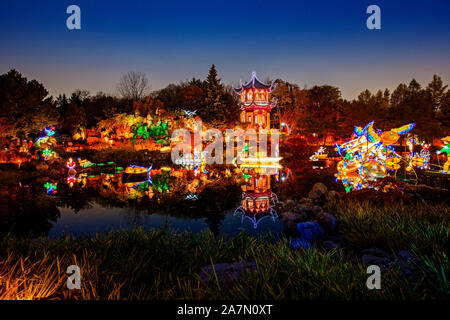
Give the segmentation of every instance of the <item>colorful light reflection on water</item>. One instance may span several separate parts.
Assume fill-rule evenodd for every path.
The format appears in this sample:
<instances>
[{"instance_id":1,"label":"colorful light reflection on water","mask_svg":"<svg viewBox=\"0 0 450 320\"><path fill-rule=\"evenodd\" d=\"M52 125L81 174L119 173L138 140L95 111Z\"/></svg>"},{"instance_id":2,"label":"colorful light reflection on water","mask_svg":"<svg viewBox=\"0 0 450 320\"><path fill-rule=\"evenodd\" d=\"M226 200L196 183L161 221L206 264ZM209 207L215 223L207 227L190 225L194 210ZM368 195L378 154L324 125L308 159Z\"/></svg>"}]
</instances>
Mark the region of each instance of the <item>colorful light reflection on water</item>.
<instances>
[{"instance_id":1,"label":"colorful light reflection on water","mask_svg":"<svg viewBox=\"0 0 450 320\"><path fill-rule=\"evenodd\" d=\"M42 182L32 181L13 187L0 186L1 197L5 199L0 207L0 217L7 217L0 232L5 232L14 228L15 233L54 237L66 234L75 235L102 233L110 230L129 229L142 226L145 230L165 226L177 231L199 232L210 229L214 234L234 235L244 230L250 234L258 235L270 233L278 236L283 230L283 223L276 210L277 201L305 196L311 187L317 180L317 172L312 171L310 164L305 164L308 168L307 175L298 170L292 171L286 168L275 169L270 174L255 168L237 168L233 166L208 167L208 170L196 170L192 168L170 167L154 168L141 174L130 174L115 170L114 166L102 166L101 171L81 168L74 178L48 179ZM333 179L331 171L326 177L331 183ZM21 204L19 211L17 203Z\"/></svg>"}]
</instances>

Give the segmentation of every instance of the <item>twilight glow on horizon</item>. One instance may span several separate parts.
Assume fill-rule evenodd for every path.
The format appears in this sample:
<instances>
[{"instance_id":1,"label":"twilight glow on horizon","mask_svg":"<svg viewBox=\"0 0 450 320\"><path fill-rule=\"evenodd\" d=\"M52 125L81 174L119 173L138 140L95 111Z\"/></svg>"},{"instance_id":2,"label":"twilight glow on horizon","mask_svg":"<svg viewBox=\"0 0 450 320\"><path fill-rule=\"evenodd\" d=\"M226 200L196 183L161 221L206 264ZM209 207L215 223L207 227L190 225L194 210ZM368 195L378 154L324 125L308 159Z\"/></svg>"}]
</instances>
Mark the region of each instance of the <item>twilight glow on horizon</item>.
<instances>
[{"instance_id":1,"label":"twilight glow on horizon","mask_svg":"<svg viewBox=\"0 0 450 320\"><path fill-rule=\"evenodd\" d=\"M30 79L35 79L43 83L53 96L63 93L69 94L76 89L85 89L93 93L100 91L116 95L116 86L121 75L131 70L145 73L148 77L153 91L172 83L188 80L193 77L204 79L211 64L215 64L224 83L236 85L240 80L247 81L252 71L256 71L260 79L277 78L296 83L301 87L328 84L339 87L344 98L351 99L367 88L372 91L387 88L392 90L401 82L407 83L413 78L425 86L436 73L446 82L450 82L450 1L323 1L316 3L309 1L193 1L189 2L169 1L76 1L4 1L0 3L0 74L14 68ZM377 4L381 9L381 30L370 30L366 28L367 6ZM66 28L67 7L74 4L81 8L81 30L70 30Z\"/></svg>"}]
</instances>

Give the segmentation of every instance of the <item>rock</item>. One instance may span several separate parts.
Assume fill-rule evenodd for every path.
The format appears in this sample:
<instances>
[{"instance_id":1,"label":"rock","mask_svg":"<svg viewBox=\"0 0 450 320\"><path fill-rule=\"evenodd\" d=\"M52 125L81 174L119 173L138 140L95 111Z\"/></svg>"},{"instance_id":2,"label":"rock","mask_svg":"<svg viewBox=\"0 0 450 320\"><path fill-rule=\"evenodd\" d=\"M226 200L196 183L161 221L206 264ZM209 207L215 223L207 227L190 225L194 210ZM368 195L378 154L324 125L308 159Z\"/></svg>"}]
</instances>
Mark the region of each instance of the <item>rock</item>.
<instances>
[{"instance_id":1,"label":"rock","mask_svg":"<svg viewBox=\"0 0 450 320\"><path fill-rule=\"evenodd\" d=\"M328 250L339 249L341 248L341 244L337 243L333 241L325 241L321 244Z\"/></svg>"},{"instance_id":2,"label":"rock","mask_svg":"<svg viewBox=\"0 0 450 320\"><path fill-rule=\"evenodd\" d=\"M225 263L210 265L203 267L199 275L203 282L206 284L210 281L216 281L216 274L219 281L220 285L225 288L229 288L237 281L241 281L245 272L257 270L256 263L252 262L249 263L242 261L231 264L227 264Z\"/></svg>"},{"instance_id":3,"label":"rock","mask_svg":"<svg viewBox=\"0 0 450 320\"><path fill-rule=\"evenodd\" d=\"M284 228L290 231L295 231L297 226L298 221L302 221L302 216L299 214L289 211L288 212L284 212L281 216L283 223Z\"/></svg>"},{"instance_id":4,"label":"rock","mask_svg":"<svg viewBox=\"0 0 450 320\"><path fill-rule=\"evenodd\" d=\"M313 212L315 216L324 212L322 208L322 207L315 205L311 207L311 209Z\"/></svg>"},{"instance_id":5,"label":"rock","mask_svg":"<svg viewBox=\"0 0 450 320\"><path fill-rule=\"evenodd\" d=\"M331 191L327 191L325 194L325 198L326 202L334 202L339 199L339 195L336 191L332 190Z\"/></svg>"},{"instance_id":6,"label":"rock","mask_svg":"<svg viewBox=\"0 0 450 320\"><path fill-rule=\"evenodd\" d=\"M318 222L322 225L327 232L331 232L335 231L337 224L336 219L332 214L325 212L318 214L317 217Z\"/></svg>"},{"instance_id":7,"label":"rock","mask_svg":"<svg viewBox=\"0 0 450 320\"><path fill-rule=\"evenodd\" d=\"M362 256L361 259L362 262L367 265L375 265L379 266L382 272L386 272L393 263L390 255L382 250L377 248L371 248L369 249L365 249L361 251Z\"/></svg>"},{"instance_id":8,"label":"rock","mask_svg":"<svg viewBox=\"0 0 450 320\"><path fill-rule=\"evenodd\" d=\"M317 215L323 212L323 210L320 206L309 204L300 204L293 208L292 211L302 216L304 220L310 219L314 219Z\"/></svg>"},{"instance_id":9,"label":"rock","mask_svg":"<svg viewBox=\"0 0 450 320\"><path fill-rule=\"evenodd\" d=\"M311 221L313 222L306 222L298 223L297 226L297 230L299 231L300 235L299 239L303 241L312 242L318 242L322 240L324 236L324 231L321 225L316 221Z\"/></svg>"},{"instance_id":10,"label":"rock","mask_svg":"<svg viewBox=\"0 0 450 320\"><path fill-rule=\"evenodd\" d=\"M311 207L300 206L296 206L298 207L293 208L293 212L299 216L300 218L301 216L301 221L305 221L309 219L311 220L314 216L314 213Z\"/></svg>"},{"instance_id":11,"label":"rock","mask_svg":"<svg viewBox=\"0 0 450 320\"><path fill-rule=\"evenodd\" d=\"M315 183L308 195L308 198L315 200L319 200L320 199L324 196L327 191L327 187L322 183L318 182L320 183Z\"/></svg>"},{"instance_id":12,"label":"rock","mask_svg":"<svg viewBox=\"0 0 450 320\"><path fill-rule=\"evenodd\" d=\"M289 200L284 201L281 206L281 212L288 211L295 207L296 204L294 200L289 199Z\"/></svg>"},{"instance_id":13,"label":"rock","mask_svg":"<svg viewBox=\"0 0 450 320\"><path fill-rule=\"evenodd\" d=\"M312 205L313 201L312 203L311 199L303 197L303 199L302 197L299 201L299 203L302 205Z\"/></svg>"}]
</instances>

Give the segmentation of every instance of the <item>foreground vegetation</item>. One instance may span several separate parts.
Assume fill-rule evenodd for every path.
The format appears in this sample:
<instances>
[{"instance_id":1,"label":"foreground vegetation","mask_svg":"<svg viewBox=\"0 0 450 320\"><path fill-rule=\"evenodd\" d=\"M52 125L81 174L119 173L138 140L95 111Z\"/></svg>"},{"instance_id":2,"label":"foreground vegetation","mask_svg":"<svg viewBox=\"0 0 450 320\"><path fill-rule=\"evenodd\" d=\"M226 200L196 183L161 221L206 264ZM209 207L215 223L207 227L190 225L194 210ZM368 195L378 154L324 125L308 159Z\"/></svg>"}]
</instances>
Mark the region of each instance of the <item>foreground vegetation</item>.
<instances>
[{"instance_id":1,"label":"foreground vegetation","mask_svg":"<svg viewBox=\"0 0 450 320\"><path fill-rule=\"evenodd\" d=\"M273 241L263 238L254 238L244 234L228 239L222 237L217 239L210 233L192 234L188 233L176 234L164 228L147 232L140 230L111 232L107 234L75 239L67 237L54 240L42 239L22 239L9 236L0 240L0 299L276 299L450 299L450 289L447 277L450 273L450 266L448 258L450 215L449 208L441 205L402 206L394 204L378 207L365 204L339 202L333 205L340 227L346 235L349 247L342 250L325 251L319 248L305 251L292 249L288 240ZM359 247L379 246L394 253L400 250L410 250L419 260L416 278L408 278L392 267L382 276L382 290L368 290L366 286L366 267L353 254ZM224 287L218 276L204 284L199 275L203 266L219 263L232 263L239 261L256 262L258 271L247 271L241 281L228 288ZM81 268L82 283L81 290L66 290L66 268L73 263Z\"/></svg>"}]
</instances>

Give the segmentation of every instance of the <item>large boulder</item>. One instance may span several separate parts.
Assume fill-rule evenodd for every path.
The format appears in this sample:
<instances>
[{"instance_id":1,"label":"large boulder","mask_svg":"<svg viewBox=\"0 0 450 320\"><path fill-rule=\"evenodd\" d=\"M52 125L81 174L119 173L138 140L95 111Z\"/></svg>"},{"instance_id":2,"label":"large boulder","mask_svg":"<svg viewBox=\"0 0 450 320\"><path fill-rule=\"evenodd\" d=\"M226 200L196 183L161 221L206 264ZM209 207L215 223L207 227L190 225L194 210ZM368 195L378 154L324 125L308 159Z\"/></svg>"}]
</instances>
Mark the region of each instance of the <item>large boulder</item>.
<instances>
[{"instance_id":1,"label":"large boulder","mask_svg":"<svg viewBox=\"0 0 450 320\"><path fill-rule=\"evenodd\" d=\"M312 221L308 222L297 223L297 229L300 235L291 242L291 244L296 250L301 248L306 250L312 248L314 243L321 241L324 237L324 233L323 229L320 224L316 221Z\"/></svg>"},{"instance_id":2,"label":"large boulder","mask_svg":"<svg viewBox=\"0 0 450 320\"><path fill-rule=\"evenodd\" d=\"M319 214L323 212L323 209L319 206L311 204L300 204L296 206L296 207L292 209L293 212L298 214L302 216L303 220L303 221L308 220L315 220L315 217Z\"/></svg>"},{"instance_id":3,"label":"large boulder","mask_svg":"<svg viewBox=\"0 0 450 320\"><path fill-rule=\"evenodd\" d=\"M335 231L337 225L336 218L331 214L326 212L322 212L317 215L317 219L319 223L323 226L326 231L330 233Z\"/></svg>"},{"instance_id":4,"label":"large boulder","mask_svg":"<svg viewBox=\"0 0 450 320\"><path fill-rule=\"evenodd\" d=\"M300 221L302 221L302 216L299 214L295 213L291 211L287 211L289 212L284 212L281 216L283 222L283 226L288 232L297 230L296 229L297 223Z\"/></svg>"},{"instance_id":5,"label":"large boulder","mask_svg":"<svg viewBox=\"0 0 450 320\"><path fill-rule=\"evenodd\" d=\"M324 237L324 230L320 224L316 221L309 221L311 222L306 222L298 223L297 226L297 230L299 231L300 235L299 239L312 243L321 241Z\"/></svg>"},{"instance_id":6,"label":"large boulder","mask_svg":"<svg viewBox=\"0 0 450 320\"><path fill-rule=\"evenodd\" d=\"M280 212L283 212L288 211L295 207L296 206L296 202L294 200L288 199L290 200L283 201L280 205Z\"/></svg>"},{"instance_id":7,"label":"large boulder","mask_svg":"<svg viewBox=\"0 0 450 320\"><path fill-rule=\"evenodd\" d=\"M332 190L325 192L325 201L328 202L334 202L339 199L339 195L336 191Z\"/></svg>"},{"instance_id":8,"label":"large boulder","mask_svg":"<svg viewBox=\"0 0 450 320\"><path fill-rule=\"evenodd\" d=\"M390 255L382 250L377 248L371 248L369 249L365 249L360 252L361 256L361 260L364 264L369 265L375 265L379 266L382 272L386 272L392 264L392 259Z\"/></svg>"},{"instance_id":9,"label":"large boulder","mask_svg":"<svg viewBox=\"0 0 450 320\"><path fill-rule=\"evenodd\" d=\"M315 183L308 195L309 198L314 200L318 200L322 199L325 195L327 191L327 187L322 183L318 182L319 183Z\"/></svg>"}]
</instances>

